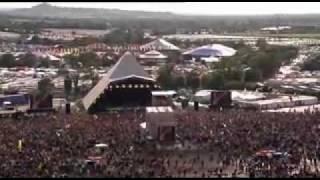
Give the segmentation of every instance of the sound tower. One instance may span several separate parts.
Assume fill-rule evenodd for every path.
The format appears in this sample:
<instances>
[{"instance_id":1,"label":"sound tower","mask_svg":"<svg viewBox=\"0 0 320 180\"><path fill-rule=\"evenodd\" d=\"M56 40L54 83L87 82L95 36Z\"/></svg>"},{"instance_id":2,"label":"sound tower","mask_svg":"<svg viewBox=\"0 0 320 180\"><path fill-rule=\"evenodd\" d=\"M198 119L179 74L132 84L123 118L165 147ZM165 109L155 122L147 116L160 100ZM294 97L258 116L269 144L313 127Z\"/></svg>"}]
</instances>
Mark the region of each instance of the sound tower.
<instances>
[{"instance_id":1,"label":"sound tower","mask_svg":"<svg viewBox=\"0 0 320 180\"><path fill-rule=\"evenodd\" d=\"M50 94L41 99L37 100L38 102L38 106L35 108L53 108L53 96Z\"/></svg>"},{"instance_id":2,"label":"sound tower","mask_svg":"<svg viewBox=\"0 0 320 180\"><path fill-rule=\"evenodd\" d=\"M181 101L181 105L182 109L186 108L184 107L184 103L185 102Z\"/></svg>"},{"instance_id":3,"label":"sound tower","mask_svg":"<svg viewBox=\"0 0 320 180\"><path fill-rule=\"evenodd\" d=\"M211 106L214 107L230 107L232 102L231 96L231 92L229 91L212 91L211 94Z\"/></svg>"},{"instance_id":4,"label":"sound tower","mask_svg":"<svg viewBox=\"0 0 320 180\"><path fill-rule=\"evenodd\" d=\"M50 94L50 96L49 94L47 99L49 108L53 108L53 95Z\"/></svg>"},{"instance_id":5,"label":"sound tower","mask_svg":"<svg viewBox=\"0 0 320 180\"><path fill-rule=\"evenodd\" d=\"M31 93L29 96L30 103L29 101L30 105L30 109L33 109L34 105L34 97Z\"/></svg>"},{"instance_id":6,"label":"sound tower","mask_svg":"<svg viewBox=\"0 0 320 180\"><path fill-rule=\"evenodd\" d=\"M195 101L194 104L194 110L197 111L199 110L199 102Z\"/></svg>"},{"instance_id":7,"label":"sound tower","mask_svg":"<svg viewBox=\"0 0 320 180\"><path fill-rule=\"evenodd\" d=\"M188 107L188 100L183 100L181 101L182 109L184 109Z\"/></svg>"},{"instance_id":8,"label":"sound tower","mask_svg":"<svg viewBox=\"0 0 320 180\"><path fill-rule=\"evenodd\" d=\"M70 114L71 112L70 103L66 103L66 109L65 107L66 114Z\"/></svg>"}]
</instances>

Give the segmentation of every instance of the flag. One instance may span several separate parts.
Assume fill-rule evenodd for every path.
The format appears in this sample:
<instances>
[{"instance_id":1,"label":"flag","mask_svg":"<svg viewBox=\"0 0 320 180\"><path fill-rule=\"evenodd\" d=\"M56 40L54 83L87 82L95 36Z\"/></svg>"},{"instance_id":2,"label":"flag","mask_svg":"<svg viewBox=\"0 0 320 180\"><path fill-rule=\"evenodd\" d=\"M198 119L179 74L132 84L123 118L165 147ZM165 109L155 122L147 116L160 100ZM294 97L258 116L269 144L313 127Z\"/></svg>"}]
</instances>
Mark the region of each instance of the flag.
<instances>
[{"instance_id":1,"label":"flag","mask_svg":"<svg viewBox=\"0 0 320 180\"><path fill-rule=\"evenodd\" d=\"M41 171L43 166L41 162L38 166L38 171Z\"/></svg>"},{"instance_id":2,"label":"flag","mask_svg":"<svg viewBox=\"0 0 320 180\"><path fill-rule=\"evenodd\" d=\"M21 138L18 142L18 151L21 152L22 150L22 142Z\"/></svg>"}]
</instances>

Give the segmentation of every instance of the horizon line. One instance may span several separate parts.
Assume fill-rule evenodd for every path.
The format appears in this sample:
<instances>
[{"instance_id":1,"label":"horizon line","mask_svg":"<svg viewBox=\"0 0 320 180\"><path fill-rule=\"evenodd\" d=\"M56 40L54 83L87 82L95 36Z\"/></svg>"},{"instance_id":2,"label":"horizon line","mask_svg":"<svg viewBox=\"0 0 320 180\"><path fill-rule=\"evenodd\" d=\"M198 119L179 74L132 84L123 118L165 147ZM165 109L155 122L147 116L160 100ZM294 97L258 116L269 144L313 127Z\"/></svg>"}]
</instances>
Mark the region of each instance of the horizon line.
<instances>
[{"instance_id":1,"label":"horizon line","mask_svg":"<svg viewBox=\"0 0 320 180\"><path fill-rule=\"evenodd\" d=\"M320 15L320 12L309 12L305 13L301 12L297 12L277 13L230 13L226 14L222 13L216 14L203 14L188 12L189 13L179 12L173 12L169 10L165 11L158 10L154 10L130 9L115 8L97 7L73 7L51 4L56 2L34 2L38 4L36 4L30 7L0 7L0 10L9 10L30 9L36 6L38 6L42 4L46 4L50 6L60 8L81 9L91 9L110 10L131 11L149 12L152 13L169 13L174 15L185 16L190 16L207 17L218 16L216 17L222 16L220 17L227 16L281 16L300 15ZM107 3L109 2L104 2Z\"/></svg>"}]
</instances>

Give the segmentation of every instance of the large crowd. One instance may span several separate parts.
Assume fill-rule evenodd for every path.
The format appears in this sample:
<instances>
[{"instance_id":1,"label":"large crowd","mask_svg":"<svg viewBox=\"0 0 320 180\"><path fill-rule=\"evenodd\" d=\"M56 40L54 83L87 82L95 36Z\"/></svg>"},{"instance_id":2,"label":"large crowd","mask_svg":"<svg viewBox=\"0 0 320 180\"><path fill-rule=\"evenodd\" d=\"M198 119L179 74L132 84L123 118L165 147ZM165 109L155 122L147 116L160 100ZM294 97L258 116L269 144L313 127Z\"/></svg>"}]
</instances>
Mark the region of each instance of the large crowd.
<instances>
[{"instance_id":1,"label":"large crowd","mask_svg":"<svg viewBox=\"0 0 320 180\"><path fill-rule=\"evenodd\" d=\"M255 159L254 156L257 152L264 150L272 150L284 154L288 154L288 158L284 157L278 161L269 160L260 162L266 164L273 162L264 176L299 176L316 175L317 171L317 161L319 158L319 143L320 127L319 112L289 113L271 113L252 111L231 110L227 112L223 112L205 113L201 112L197 113L192 112L180 117L179 120L181 122L178 127L178 132L181 136L182 142L188 140L195 146L215 153L223 163L228 165L233 162L244 162L236 167L246 166L246 174L255 175L256 168L254 168L256 163L248 160ZM244 168L234 170L242 172ZM281 161L282 159L286 159L286 161Z\"/></svg>"},{"instance_id":2,"label":"large crowd","mask_svg":"<svg viewBox=\"0 0 320 180\"><path fill-rule=\"evenodd\" d=\"M181 145L174 150L157 149L157 141L150 141L144 136L140 123L145 121L143 113L129 112L125 113L89 115L80 113L68 115L58 113L40 117L27 117L20 119L0 119L0 177L216 177L231 176L255 177L260 176L269 177L318 176L317 160L319 159L319 154L320 112L290 113L272 113L236 110L214 112L200 111L180 111L174 116L178 123L176 130L176 142ZM274 160L273 158L258 158L255 154L262 149L271 149L278 152L285 152L289 157Z\"/></svg>"}]
</instances>

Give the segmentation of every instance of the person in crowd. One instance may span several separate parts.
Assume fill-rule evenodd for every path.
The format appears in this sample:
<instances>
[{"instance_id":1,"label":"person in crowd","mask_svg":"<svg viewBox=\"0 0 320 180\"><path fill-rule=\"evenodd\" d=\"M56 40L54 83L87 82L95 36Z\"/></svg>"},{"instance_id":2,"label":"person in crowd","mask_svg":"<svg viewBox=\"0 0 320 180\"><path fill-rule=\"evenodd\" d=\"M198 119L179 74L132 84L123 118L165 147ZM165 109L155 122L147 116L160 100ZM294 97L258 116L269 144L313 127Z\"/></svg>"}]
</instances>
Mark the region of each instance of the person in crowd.
<instances>
[{"instance_id":1,"label":"person in crowd","mask_svg":"<svg viewBox=\"0 0 320 180\"><path fill-rule=\"evenodd\" d=\"M227 177L319 177L318 161L319 157L320 125L320 112L288 113L266 112L258 112L239 110L225 110L216 112L192 111L185 111L177 113L175 117L178 121L176 134L179 138L176 142L193 148L180 150L165 150L157 149L150 141L141 142L140 123L145 121L143 112L126 112L114 114L100 114L94 116L80 113L67 116L60 114L50 115L46 118L40 117L30 117L26 120L0 119L0 177ZM256 156L256 153L264 149L270 149L285 154L278 157Z\"/></svg>"}]
</instances>

